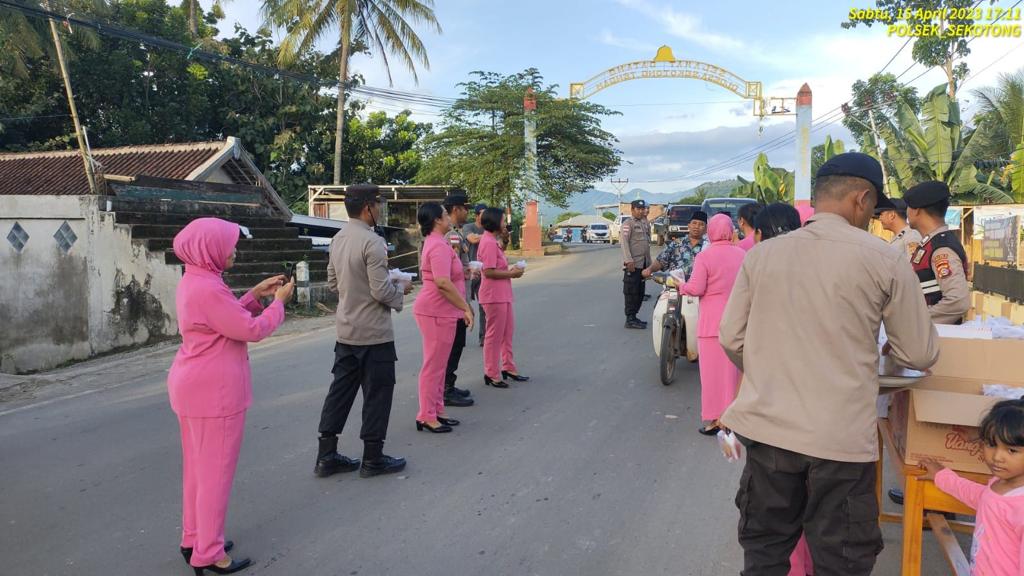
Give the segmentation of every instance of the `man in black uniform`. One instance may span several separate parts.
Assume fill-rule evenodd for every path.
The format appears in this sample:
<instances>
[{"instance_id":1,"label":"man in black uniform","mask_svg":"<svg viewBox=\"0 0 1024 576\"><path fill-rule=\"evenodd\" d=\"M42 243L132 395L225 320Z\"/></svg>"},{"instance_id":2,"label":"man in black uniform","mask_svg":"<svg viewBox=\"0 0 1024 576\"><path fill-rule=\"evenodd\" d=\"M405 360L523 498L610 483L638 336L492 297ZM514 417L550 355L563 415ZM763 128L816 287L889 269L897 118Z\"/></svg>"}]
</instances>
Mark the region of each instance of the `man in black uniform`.
<instances>
[{"instance_id":1,"label":"man in black uniform","mask_svg":"<svg viewBox=\"0 0 1024 576\"><path fill-rule=\"evenodd\" d=\"M637 318L644 296L644 279L641 272L650 265L652 260L650 251L651 231L646 216L649 208L645 200L639 199L631 202L631 217L621 223L620 240L624 264L623 289L625 304L626 328L635 329L645 329L648 324Z\"/></svg>"}]
</instances>

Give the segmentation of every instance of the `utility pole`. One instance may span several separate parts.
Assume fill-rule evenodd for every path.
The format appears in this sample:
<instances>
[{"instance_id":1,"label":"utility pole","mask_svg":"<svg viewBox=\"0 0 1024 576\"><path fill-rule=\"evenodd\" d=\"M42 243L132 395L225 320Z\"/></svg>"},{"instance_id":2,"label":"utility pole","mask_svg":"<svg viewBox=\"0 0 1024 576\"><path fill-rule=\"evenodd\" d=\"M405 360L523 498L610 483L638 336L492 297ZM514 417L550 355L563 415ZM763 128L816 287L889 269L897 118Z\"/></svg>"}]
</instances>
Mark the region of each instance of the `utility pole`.
<instances>
[{"instance_id":1,"label":"utility pole","mask_svg":"<svg viewBox=\"0 0 1024 576\"><path fill-rule=\"evenodd\" d=\"M811 201L811 190L810 186L811 172L811 158L810 135L812 120L811 114L812 108L812 91L805 82L798 92L796 99L796 156L794 202L795 207L805 206L810 207Z\"/></svg>"},{"instance_id":2,"label":"utility pole","mask_svg":"<svg viewBox=\"0 0 1024 576\"><path fill-rule=\"evenodd\" d=\"M51 17L49 24L55 46L64 84L81 156L83 160L88 183L91 194L97 194L94 172L83 130L80 123L67 69L63 51L56 24ZM46 9L49 10L49 3L45 2Z\"/></svg>"},{"instance_id":3,"label":"utility pole","mask_svg":"<svg viewBox=\"0 0 1024 576\"><path fill-rule=\"evenodd\" d=\"M868 111L869 119L876 146L876 150L883 175L883 190L887 197L889 196L888 189L888 177L885 163L879 141L880 141L877 130L875 121L873 115L873 110L869 109Z\"/></svg>"},{"instance_id":4,"label":"utility pole","mask_svg":"<svg viewBox=\"0 0 1024 576\"><path fill-rule=\"evenodd\" d=\"M628 177L623 179L611 179L610 183L615 187L618 198L619 209L621 214L622 192L629 181Z\"/></svg>"}]
</instances>

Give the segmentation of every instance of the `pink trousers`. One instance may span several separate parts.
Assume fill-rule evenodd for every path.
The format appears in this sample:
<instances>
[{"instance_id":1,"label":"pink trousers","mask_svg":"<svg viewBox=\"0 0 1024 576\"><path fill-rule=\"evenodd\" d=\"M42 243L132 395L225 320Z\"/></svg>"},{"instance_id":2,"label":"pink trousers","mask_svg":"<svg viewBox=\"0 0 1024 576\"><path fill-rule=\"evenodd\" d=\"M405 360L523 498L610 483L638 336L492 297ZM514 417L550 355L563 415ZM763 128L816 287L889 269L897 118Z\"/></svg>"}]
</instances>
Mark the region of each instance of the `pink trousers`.
<instances>
[{"instance_id":1,"label":"pink trousers","mask_svg":"<svg viewBox=\"0 0 1024 576\"><path fill-rule=\"evenodd\" d=\"M791 555L790 560L791 568L787 576L814 576L813 564L805 536L802 534L795 549Z\"/></svg>"},{"instance_id":2,"label":"pink trousers","mask_svg":"<svg viewBox=\"0 0 1024 576\"><path fill-rule=\"evenodd\" d=\"M485 375L494 380L501 380L501 370L513 373L518 373L514 360L513 351L513 338L515 326L515 321L512 303L493 303L491 304L482 304L487 319L483 353Z\"/></svg>"},{"instance_id":3,"label":"pink trousers","mask_svg":"<svg viewBox=\"0 0 1024 576\"><path fill-rule=\"evenodd\" d=\"M728 359L717 337L698 337L699 366L701 385L701 405L702 420L711 421L719 419L735 398L739 381L740 373L736 366Z\"/></svg>"},{"instance_id":4,"label":"pink trousers","mask_svg":"<svg viewBox=\"0 0 1024 576\"><path fill-rule=\"evenodd\" d=\"M210 565L224 558L224 528L233 480L244 433L245 411L226 417L194 418L179 416L183 455L183 493L181 546L193 549L191 564L197 567Z\"/></svg>"},{"instance_id":5,"label":"pink trousers","mask_svg":"<svg viewBox=\"0 0 1024 576\"><path fill-rule=\"evenodd\" d=\"M422 337L423 357L418 383L419 399L419 409L416 419L421 422L434 422L439 414L445 414L443 396L447 363L454 343L458 319L454 318L443 318L419 315L414 315Z\"/></svg>"}]
</instances>

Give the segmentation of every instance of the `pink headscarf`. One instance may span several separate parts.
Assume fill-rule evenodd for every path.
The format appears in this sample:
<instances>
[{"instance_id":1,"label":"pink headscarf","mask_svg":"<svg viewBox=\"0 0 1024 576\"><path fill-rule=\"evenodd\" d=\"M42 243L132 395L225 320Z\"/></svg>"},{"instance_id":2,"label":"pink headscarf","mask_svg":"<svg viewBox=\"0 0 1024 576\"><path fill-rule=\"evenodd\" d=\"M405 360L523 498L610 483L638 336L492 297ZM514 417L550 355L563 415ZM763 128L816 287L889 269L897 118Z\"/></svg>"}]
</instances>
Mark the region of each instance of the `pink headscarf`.
<instances>
[{"instance_id":1,"label":"pink headscarf","mask_svg":"<svg viewBox=\"0 0 1024 576\"><path fill-rule=\"evenodd\" d=\"M239 239L240 229L238 224L215 218L200 218L192 221L176 235L173 241L174 254L188 266L192 266L210 271L218 274L222 272Z\"/></svg>"},{"instance_id":2,"label":"pink headscarf","mask_svg":"<svg viewBox=\"0 0 1024 576\"><path fill-rule=\"evenodd\" d=\"M723 212L712 217L708 224L707 234L709 239L712 243L726 241L731 241L733 237L734 229L732 221L730 217Z\"/></svg>"},{"instance_id":3,"label":"pink headscarf","mask_svg":"<svg viewBox=\"0 0 1024 576\"><path fill-rule=\"evenodd\" d=\"M807 204L801 204L796 207L798 212L800 216L800 220L801 226L805 225L808 220L813 216L815 212L814 208Z\"/></svg>"}]
</instances>

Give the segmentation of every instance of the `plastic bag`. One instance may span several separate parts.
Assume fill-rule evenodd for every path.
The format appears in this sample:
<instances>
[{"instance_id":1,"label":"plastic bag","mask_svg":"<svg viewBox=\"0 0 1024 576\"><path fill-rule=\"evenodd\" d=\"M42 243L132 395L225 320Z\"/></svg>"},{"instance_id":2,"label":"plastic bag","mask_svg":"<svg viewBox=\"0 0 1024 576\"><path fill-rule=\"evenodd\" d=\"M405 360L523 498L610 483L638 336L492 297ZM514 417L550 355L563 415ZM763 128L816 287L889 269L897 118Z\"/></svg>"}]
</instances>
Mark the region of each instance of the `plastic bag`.
<instances>
[{"instance_id":1,"label":"plastic bag","mask_svg":"<svg viewBox=\"0 0 1024 576\"><path fill-rule=\"evenodd\" d=\"M514 265L514 266L519 268L525 270L527 266L527 262L524 260L518 260Z\"/></svg>"},{"instance_id":2,"label":"plastic bag","mask_svg":"<svg viewBox=\"0 0 1024 576\"><path fill-rule=\"evenodd\" d=\"M417 275L413 273L404 272L396 268L389 271L389 279L394 282L405 284L410 284Z\"/></svg>"},{"instance_id":3,"label":"plastic bag","mask_svg":"<svg viewBox=\"0 0 1024 576\"><path fill-rule=\"evenodd\" d=\"M732 431L727 432L720 429L717 435L719 446L724 456L728 462L734 462L739 461L742 457L742 445Z\"/></svg>"},{"instance_id":4,"label":"plastic bag","mask_svg":"<svg viewBox=\"0 0 1024 576\"><path fill-rule=\"evenodd\" d=\"M1024 388L1016 387L1000 384L985 384L983 387L983 394L984 396L1015 400L1024 397Z\"/></svg>"},{"instance_id":5,"label":"plastic bag","mask_svg":"<svg viewBox=\"0 0 1024 576\"><path fill-rule=\"evenodd\" d=\"M468 265L471 270L478 271L482 270L484 264L480 261L474 260L468 263Z\"/></svg>"}]
</instances>

